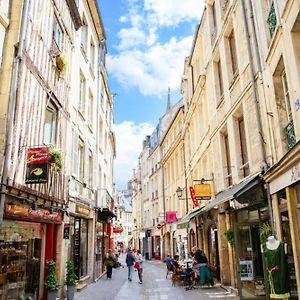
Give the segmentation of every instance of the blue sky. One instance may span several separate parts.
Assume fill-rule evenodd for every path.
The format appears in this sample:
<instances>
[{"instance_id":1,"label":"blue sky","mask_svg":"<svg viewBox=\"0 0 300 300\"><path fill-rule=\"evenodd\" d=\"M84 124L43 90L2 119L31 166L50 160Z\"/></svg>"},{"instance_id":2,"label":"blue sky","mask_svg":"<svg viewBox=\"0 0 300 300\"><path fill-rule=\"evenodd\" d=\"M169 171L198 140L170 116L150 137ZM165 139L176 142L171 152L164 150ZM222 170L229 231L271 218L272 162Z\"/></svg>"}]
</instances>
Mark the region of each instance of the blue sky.
<instances>
[{"instance_id":1,"label":"blue sky","mask_svg":"<svg viewBox=\"0 0 300 300\"><path fill-rule=\"evenodd\" d=\"M151 134L160 117L165 113L168 86L171 90L171 99L174 104L180 99L180 85L184 62L184 58L190 54L194 32L203 12L204 0L98 0L106 34L108 51L107 60L107 67L111 92L115 94L114 111L114 116L117 151L117 157L115 162L114 177L118 189L125 189L127 182L132 176L132 170L137 166L137 159L142 149L142 141L147 134Z\"/></svg>"}]
</instances>

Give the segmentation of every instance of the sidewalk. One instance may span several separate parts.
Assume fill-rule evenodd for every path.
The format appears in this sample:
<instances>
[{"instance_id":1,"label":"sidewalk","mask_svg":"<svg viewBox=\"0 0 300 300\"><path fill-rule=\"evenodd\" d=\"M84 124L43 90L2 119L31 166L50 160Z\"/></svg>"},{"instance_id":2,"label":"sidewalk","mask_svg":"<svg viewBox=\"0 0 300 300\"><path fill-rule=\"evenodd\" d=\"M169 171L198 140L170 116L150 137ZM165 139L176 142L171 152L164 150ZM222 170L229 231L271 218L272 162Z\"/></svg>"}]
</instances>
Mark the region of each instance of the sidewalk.
<instances>
[{"instance_id":1,"label":"sidewalk","mask_svg":"<svg viewBox=\"0 0 300 300\"><path fill-rule=\"evenodd\" d=\"M144 261L144 283L139 285L136 271L133 277L133 281L129 282L127 279L127 267L118 269L113 269L112 279L110 280L106 279L106 276L102 277L98 282L90 284L85 290L75 295L75 300L157 300L200 300L223 299L237 300L240 299L233 294L224 290L219 286L208 288L200 288L195 290L185 291L185 290L181 283L172 287L171 276L170 274L166 280L166 267L161 261ZM120 261L123 265L125 256L120 258Z\"/></svg>"}]
</instances>

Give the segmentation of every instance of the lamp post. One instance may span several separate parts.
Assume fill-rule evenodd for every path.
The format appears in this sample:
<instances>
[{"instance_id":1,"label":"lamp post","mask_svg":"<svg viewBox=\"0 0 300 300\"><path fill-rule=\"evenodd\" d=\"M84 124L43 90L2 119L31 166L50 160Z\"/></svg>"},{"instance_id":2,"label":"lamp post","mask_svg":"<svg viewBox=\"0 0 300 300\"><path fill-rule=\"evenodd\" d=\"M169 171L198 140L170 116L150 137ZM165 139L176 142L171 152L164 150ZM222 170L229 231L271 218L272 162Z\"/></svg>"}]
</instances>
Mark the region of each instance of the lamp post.
<instances>
[{"instance_id":1,"label":"lamp post","mask_svg":"<svg viewBox=\"0 0 300 300\"><path fill-rule=\"evenodd\" d=\"M188 212L187 208L188 206L187 200L188 202L187 193L187 188L186 191L186 198L182 198L183 194L183 190L179 185L177 189L176 188L176 193L179 200L185 200L186 202L186 209L187 211L185 212L189 213ZM188 258L189 241L189 235L188 237L189 229L189 222L188 225L186 228L187 239L187 243L185 251L185 257Z\"/></svg>"}]
</instances>

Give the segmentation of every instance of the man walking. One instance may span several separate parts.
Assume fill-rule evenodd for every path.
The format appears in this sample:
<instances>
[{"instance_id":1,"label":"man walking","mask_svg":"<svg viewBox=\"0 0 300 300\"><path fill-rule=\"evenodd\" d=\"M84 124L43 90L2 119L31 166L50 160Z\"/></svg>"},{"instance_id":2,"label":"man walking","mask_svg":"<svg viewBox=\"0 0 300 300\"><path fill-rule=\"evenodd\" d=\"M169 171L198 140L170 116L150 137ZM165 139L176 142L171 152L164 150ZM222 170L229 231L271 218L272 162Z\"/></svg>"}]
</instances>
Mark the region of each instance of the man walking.
<instances>
[{"instance_id":1,"label":"man walking","mask_svg":"<svg viewBox=\"0 0 300 300\"><path fill-rule=\"evenodd\" d=\"M128 248L127 254L126 257L126 264L128 268L128 280L131 281L132 281L132 275L134 271L134 265L135 257L133 256L131 248Z\"/></svg>"}]
</instances>

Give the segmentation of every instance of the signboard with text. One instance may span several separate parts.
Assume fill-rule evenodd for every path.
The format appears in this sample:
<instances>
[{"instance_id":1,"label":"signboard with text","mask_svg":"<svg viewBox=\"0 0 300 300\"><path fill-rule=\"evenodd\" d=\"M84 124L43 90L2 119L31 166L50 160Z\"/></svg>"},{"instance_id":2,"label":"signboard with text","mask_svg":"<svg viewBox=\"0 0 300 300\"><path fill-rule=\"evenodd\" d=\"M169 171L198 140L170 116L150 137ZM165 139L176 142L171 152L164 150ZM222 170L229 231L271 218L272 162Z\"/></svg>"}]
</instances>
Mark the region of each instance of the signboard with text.
<instances>
[{"instance_id":1,"label":"signboard with text","mask_svg":"<svg viewBox=\"0 0 300 300\"><path fill-rule=\"evenodd\" d=\"M25 184L32 184L47 183L48 179L48 160L49 152L48 147L37 147L33 148L29 148L27 149L26 160L26 171Z\"/></svg>"},{"instance_id":2,"label":"signboard with text","mask_svg":"<svg viewBox=\"0 0 300 300\"><path fill-rule=\"evenodd\" d=\"M50 212L49 210L43 209L33 209L24 207L19 205L11 204L6 204L5 209L6 214L12 215L15 216L20 216L29 217L33 219L37 219L49 221L61 221L62 219L62 214L59 212Z\"/></svg>"},{"instance_id":3,"label":"signboard with text","mask_svg":"<svg viewBox=\"0 0 300 300\"><path fill-rule=\"evenodd\" d=\"M191 198L195 207L197 207L199 205L197 200L195 196L195 191L193 187L191 185L190 188L190 192Z\"/></svg>"},{"instance_id":4,"label":"signboard with text","mask_svg":"<svg viewBox=\"0 0 300 300\"><path fill-rule=\"evenodd\" d=\"M197 200L207 200L211 199L211 188L210 184L195 184L194 187L195 192L195 196Z\"/></svg>"},{"instance_id":5,"label":"signboard with text","mask_svg":"<svg viewBox=\"0 0 300 300\"><path fill-rule=\"evenodd\" d=\"M172 211L167 211L166 214L166 222L169 223L175 222L177 221L176 212Z\"/></svg>"}]
</instances>

